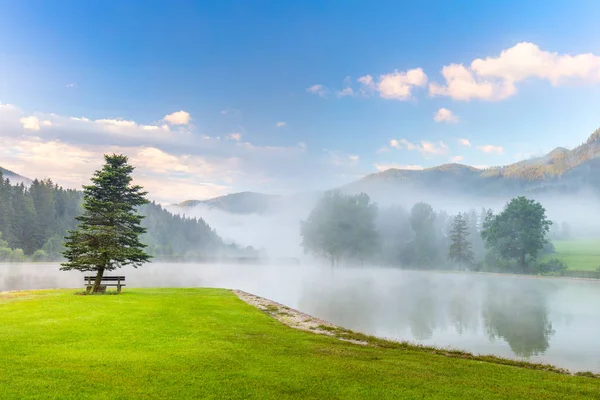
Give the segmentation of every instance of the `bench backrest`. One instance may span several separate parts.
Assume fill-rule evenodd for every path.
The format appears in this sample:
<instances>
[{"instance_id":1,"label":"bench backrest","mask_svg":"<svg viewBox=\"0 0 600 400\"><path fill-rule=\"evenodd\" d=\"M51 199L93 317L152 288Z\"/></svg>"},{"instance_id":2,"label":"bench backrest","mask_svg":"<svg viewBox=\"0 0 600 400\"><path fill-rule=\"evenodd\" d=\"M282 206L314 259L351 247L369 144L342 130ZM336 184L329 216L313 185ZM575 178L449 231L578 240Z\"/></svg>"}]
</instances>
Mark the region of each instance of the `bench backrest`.
<instances>
[{"instance_id":1,"label":"bench backrest","mask_svg":"<svg viewBox=\"0 0 600 400\"><path fill-rule=\"evenodd\" d=\"M102 279L102 281L125 281L125 276L104 276ZM96 277L94 276L85 276L84 279L85 281L94 280L95 280Z\"/></svg>"}]
</instances>

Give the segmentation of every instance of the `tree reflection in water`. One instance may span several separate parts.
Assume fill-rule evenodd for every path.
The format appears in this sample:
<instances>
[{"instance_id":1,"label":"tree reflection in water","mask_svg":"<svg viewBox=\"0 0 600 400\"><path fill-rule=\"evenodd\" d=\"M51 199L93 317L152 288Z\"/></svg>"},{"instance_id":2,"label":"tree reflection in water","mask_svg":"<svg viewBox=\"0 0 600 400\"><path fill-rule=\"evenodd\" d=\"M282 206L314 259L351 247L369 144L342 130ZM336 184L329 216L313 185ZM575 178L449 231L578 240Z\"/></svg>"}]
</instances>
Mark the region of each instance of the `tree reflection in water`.
<instances>
[{"instance_id":1,"label":"tree reflection in water","mask_svg":"<svg viewBox=\"0 0 600 400\"><path fill-rule=\"evenodd\" d=\"M549 341L555 332L549 319L546 299L548 292L552 290L553 285L549 283L538 282L534 285L526 278L514 278L509 281L505 280L489 281L483 306L483 317L487 333L491 340L501 338L507 342L516 356L527 358L545 353L549 347Z\"/></svg>"}]
</instances>

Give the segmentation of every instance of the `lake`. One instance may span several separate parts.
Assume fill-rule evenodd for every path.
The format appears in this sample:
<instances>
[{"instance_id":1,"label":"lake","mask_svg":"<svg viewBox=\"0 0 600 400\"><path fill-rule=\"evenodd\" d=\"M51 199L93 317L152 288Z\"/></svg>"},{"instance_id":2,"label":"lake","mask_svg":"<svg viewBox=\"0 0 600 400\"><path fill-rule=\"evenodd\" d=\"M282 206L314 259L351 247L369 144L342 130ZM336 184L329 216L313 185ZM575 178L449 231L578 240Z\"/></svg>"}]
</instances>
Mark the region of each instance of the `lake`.
<instances>
[{"instance_id":1,"label":"lake","mask_svg":"<svg viewBox=\"0 0 600 400\"><path fill-rule=\"evenodd\" d=\"M574 371L592 371L600 374L600 281L542 278L501 275L409 271L387 268L338 268L305 266L179 264L153 263L136 270L128 268L113 272L127 276L128 287L212 287L235 288L268 298L350 329L382 337L465 350L471 352L548 363ZM32 263L28 264L0 264L0 290L83 287L83 273L58 271L57 263Z\"/></svg>"}]
</instances>

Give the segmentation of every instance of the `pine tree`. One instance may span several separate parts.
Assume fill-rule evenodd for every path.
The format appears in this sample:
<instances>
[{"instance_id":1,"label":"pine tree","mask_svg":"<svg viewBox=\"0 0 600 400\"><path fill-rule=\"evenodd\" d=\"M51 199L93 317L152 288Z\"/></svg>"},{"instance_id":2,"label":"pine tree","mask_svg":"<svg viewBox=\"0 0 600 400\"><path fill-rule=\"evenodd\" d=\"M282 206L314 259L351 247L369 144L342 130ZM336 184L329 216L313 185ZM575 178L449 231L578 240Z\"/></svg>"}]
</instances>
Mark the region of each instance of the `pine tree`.
<instances>
[{"instance_id":1,"label":"pine tree","mask_svg":"<svg viewBox=\"0 0 600 400\"><path fill-rule=\"evenodd\" d=\"M137 213L136 208L148 202L140 186L131 185L131 177L134 167L128 164L127 156L114 154L111 156L105 155L105 163L102 169L95 172L91 185L84 186L83 214L76 218L79 223L77 229L70 231L66 238L64 255L67 260L62 266L61 270L97 271L92 290L97 292L105 271L111 271L122 266L131 265L136 268L149 261L151 257L143 250L146 246L140 242L140 236L147 231L141 224L143 217Z\"/></svg>"},{"instance_id":2,"label":"pine tree","mask_svg":"<svg viewBox=\"0 0 600 400\"><path fill-rule=\"evenodd\" d=\"M474 263L474 255L472 249L472 244L468 241L469 231L467 222L460 212L454 219L450 233L451 244L450 244L449 249L448 258L462 265L468 265Z\"/></svg>"}]
</instances>

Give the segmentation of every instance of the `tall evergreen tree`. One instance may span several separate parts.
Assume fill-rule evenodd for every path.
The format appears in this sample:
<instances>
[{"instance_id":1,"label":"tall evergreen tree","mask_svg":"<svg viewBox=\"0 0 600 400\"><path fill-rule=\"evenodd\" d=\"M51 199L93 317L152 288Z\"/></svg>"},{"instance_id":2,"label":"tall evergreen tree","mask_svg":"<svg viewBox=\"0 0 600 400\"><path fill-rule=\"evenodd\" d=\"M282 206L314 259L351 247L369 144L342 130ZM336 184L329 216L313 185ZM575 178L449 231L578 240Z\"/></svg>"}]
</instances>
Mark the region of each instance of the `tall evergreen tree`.
<instances>
[{"instance_id":1,"label":"tall evergreen tree","mask_svg":"<svg viewBox=\"0 0 600 400\"><path fill-rule=\"evenodd\" d=\"M96 271L96 276L92 290L97 292L105 271L111 271L122 266L131 265L136 268L149 261L151 257L143 250L146 246L140 242L140 236L147 231L141 224L143 217L137 213L136 208L148 202L141 186L131 185L133 168L125 155L105 155L105 163L102 169L95 172L91 185L84 186L83 214L75 219L80 222L76 230L70 231L65 244L66 249L63 254L68 261L62 264L62 270Z\"/></svg>"},{"instance_id":2,"label":"tall evergreen tree","mask_svg":"<svg viewBox=\"0 0 600 400\"><path fill-rule=\"evenodd\" d=\"M472 249L472 245L468 239L469 234L469 229L466 220L460 212L454 219L450 233L450 238L451 242L449 246L448 257L449 259L458 263L463 266L472 264L474 261L474 255Z\"/></svg>"}]
</instances>

